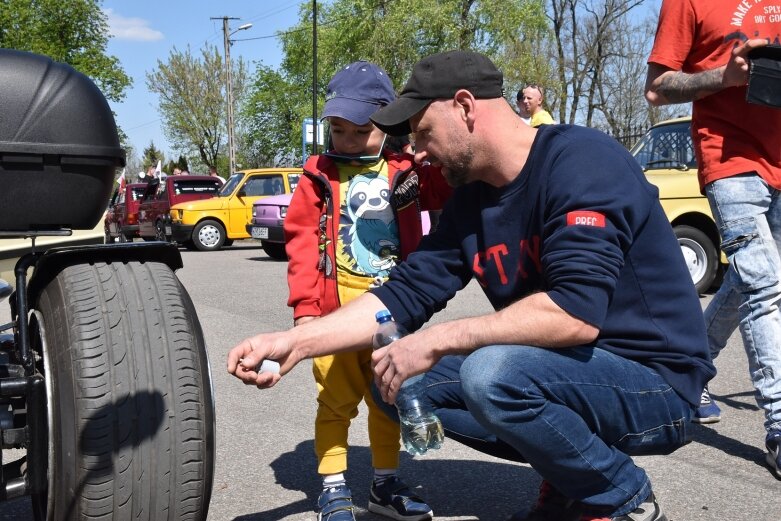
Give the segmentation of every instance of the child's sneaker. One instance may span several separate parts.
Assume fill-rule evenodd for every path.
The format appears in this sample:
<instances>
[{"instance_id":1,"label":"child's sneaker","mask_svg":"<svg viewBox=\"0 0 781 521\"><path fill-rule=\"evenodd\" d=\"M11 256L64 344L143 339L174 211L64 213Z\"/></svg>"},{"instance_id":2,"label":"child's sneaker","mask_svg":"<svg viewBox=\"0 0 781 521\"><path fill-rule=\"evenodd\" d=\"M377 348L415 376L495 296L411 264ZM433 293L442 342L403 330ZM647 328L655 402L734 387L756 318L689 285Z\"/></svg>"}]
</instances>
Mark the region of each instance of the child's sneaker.
<instances>
[{"instance_id":1,"label":"child's sneaker","mask_svg":"<svg viewBox=\"0 0 781 521\"><path fill-rule=\"evenodd\" d=\"M768 452L766 455L766 461L777 478L781 479L781 430L772 430L768 432L766 439L766 445Z\"/></svg>"},{"instance_id":2,"label":"child's sneaker","mask_svg":"<svg viewBox=\"0 0 781 521\"><path fill-rule=\"evenodd\" d=\"M721 411L719 407L711 400L707 386L702 391L699 407L696 409L691 421L696 423L707 424L716 423L720 421L720 415Z\"/></svg>"},{"instance_id":3,"label":"child's sneaker","mask_svg":"<svg viewBox=\"0 0 781 521\"><path fill-rule=\"evenodd\" d=\"M400 521L420 521L432 519L433 513L429 506L419 497L413 494L407 485L397 477L393 476L385 480L380 485L372 484L368 506L369 511Z\"/></svg>"},{"instance_id":4,"label":"child's sneaker","mask_svg":"<svg viewBox=\"0 0 781 521\"><path fill-rule=\"evenodd\" d=\"M323 490L318 499L318 521L355 521L353 510L353 504L350 489L345 485L340 485Z\"/></svg>"}]
</instances>

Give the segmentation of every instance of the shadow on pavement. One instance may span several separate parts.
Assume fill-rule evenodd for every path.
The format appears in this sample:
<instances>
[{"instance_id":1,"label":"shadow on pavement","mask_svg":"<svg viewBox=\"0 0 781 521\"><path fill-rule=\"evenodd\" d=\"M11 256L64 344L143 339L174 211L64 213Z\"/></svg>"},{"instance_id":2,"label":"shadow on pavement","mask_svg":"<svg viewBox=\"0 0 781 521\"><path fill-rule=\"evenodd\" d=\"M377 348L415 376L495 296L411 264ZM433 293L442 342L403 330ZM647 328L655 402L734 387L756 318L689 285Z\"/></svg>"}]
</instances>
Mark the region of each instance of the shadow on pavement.
<instances>
[{"instance_id":1,"label":"shadow on pavement","mask_svg":"<svg viewBox=\"0 0 781 521\"><path fill-rule=\"evenodd\" d=\"M728 455L749 461L766 468L765 461L765 452L759 448L742 442L721 434L712 428L707 426L692 423L692 441L704 445L716 448Z\"/></svg>"},{"instance_id":2,"label":"shadow on pavement","mask_svg":"<svg viewBox=\"0 0 781 521\"><path fill-rule=\"evenodd\" d=\"M245 260L256 262L262 262L277 263L288 262L285 260L286 261L274 259L266 256L261 256L257 257L249 257Z\"/></svg>"},{"instance_id":3,"label":"shadow on pavement","mask_svg":"<svg viewBox=\"0 0 781 521\"><path fill-rule=\"evenodd\" d=\"M400 474L411 487L428 502L437 517L452 517L495 521L505 518L514 512L531 506L536 499L540 478L530 467L503 461L448 460L420 458L414 459L406 453L401 453ZM266 511L236 517L234 521L270 521L307 513L313 513L321 487L321 480L317 474L312 440L298 444L295 451L280 455L271 465L278 485L286 489L302 491L306 494L306 499ZM346 476L353 495L354 502L360 509L356 514L356 519L373 520L388 519L365 511L368 502L370 482L373 474L369 447L350 447L349 466Z\"/></svg>"},{"instance_id":4,"label":"shadow on pavement","mask_svg":"<svg viewBox=\"0 0 781 521\"><path fill-rule=\"evenodd\" d=\"M754 391L746 391L748 392L743 392L724 395L717 395L712 393L710 394L711 398L728 407L740 410L746 410L759 411L760 409L753 400L755 395ZM752 403L748 403L735 398L748 398L752 400Z\"/></svg>"}]
</instances>

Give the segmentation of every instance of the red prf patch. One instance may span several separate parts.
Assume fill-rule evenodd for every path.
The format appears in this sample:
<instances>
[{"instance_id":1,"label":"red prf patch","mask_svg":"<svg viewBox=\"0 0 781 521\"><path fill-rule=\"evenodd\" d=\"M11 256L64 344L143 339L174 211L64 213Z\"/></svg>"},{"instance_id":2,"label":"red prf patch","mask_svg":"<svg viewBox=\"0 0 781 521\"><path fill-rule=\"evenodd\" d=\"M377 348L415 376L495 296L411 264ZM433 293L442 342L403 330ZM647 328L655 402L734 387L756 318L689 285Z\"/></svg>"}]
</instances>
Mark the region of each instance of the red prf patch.
<instances>
[{"instance_id":1,"label":"red prf patch","mask_svg":"<svg viewBox=\"0 0 781 521\"><path fill-rule=\"evenodd\" d=\"M567 213L567 226L579 225L584 226L605 227L605 216L599 212L591 211L573 211Z\"/></svg>"}]
</instances>

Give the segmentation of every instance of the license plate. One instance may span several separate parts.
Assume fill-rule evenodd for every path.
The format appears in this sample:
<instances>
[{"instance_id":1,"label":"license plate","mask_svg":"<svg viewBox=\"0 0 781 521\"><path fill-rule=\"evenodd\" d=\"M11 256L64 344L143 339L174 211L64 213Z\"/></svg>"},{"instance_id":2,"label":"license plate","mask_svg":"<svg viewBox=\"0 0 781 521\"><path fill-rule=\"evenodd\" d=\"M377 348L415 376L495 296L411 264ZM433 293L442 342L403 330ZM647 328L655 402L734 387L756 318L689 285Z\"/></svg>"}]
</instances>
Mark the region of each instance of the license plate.
<instances>
[{"instance_id":1,"label":"license plate","mask_svg":"<svg viewBox=\"0 0 781 521\"><path fill-rule=\"evenodd\" d=\"M172 227L170 226L165 226L165 234L170 236L171 234L172 236Z\"/></svg>"},{"instance_id":2,"label":"license plate","mask_svg":"<svg viewBox=\"0 0 781 521\"><path fill-rule=\"evenodd\" d=\"M253 227L251 230L251 236L256 239L268 239L268 235L269 229L266 227Z\"/></svg>"}]
</instances>

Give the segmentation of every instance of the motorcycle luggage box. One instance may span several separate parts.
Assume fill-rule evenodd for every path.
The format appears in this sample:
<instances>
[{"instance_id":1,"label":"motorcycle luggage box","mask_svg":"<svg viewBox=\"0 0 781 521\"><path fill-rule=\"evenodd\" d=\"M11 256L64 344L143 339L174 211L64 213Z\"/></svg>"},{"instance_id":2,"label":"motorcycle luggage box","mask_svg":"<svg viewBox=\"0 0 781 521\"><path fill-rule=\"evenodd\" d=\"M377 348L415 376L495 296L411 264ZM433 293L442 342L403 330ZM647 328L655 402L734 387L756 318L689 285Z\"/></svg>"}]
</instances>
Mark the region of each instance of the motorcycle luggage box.
<instances>
[{"instance_id":1,"label":"motorcycle luggage box","mask_svg":"<svg viewBox=\"0 0 781 521\"><path fill-rule=\"evenodd\" d=\"M98 223L106 209L117 168L125 165L125 152L120 146L116 125L108 103L96 85L87 77L69 66L40 55L0 48L0 170L0 231L36 231L61 229L91 229Z\"/></svg>"}]
</instances>

